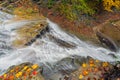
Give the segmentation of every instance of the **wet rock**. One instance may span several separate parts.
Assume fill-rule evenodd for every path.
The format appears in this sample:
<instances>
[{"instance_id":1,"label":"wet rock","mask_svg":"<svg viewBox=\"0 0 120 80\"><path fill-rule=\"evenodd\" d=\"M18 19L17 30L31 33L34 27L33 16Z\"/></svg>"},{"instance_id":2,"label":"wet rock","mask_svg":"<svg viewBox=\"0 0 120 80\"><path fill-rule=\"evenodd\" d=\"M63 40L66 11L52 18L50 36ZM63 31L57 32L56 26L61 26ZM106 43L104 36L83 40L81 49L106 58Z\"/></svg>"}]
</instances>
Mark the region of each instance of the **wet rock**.
<instances>
[{"instance_id":1,"label":"wet rock","mask_svg":"<svg viewBox=\"0 0 120 80\"><path fill-rule=\"evenodd\" d=\"M114 65L112 69L111 69L105 73L104 74L104 79L107 80L119 80L120 78L120 65L119 67L120 63L119 63L115 65Z\"/></svg>"},{"instance_id":2,"label":"wet rock","mask_svg":"<svg viewBox=\"0 0 120 80\"><path fill-rule=\"evenodd\" d=\"M43 67L43 73L41 73L45 76L45 80L69 80L69 75L68 77L69 74L77 69L77 65L78 64L74 63L74 59L72 58L67 58L63 59L59 61L55 64L52 65L48 63L48 65L47 63L45 67Z\"/></svg>"},{"instance_id":3,"label":"wet rock","mask_svg":"<svg viewBox=\"0 0 120 80\"><path fill-rule=\"evenodd\" d=\"M10 80L8 79L15 80L19 80L17 79L24 80L45 80L41 74L42 69L39 65L30 63L29 62L27 63L23 63L19 65L15 65L10 67L6 72L6 74L5 72L2 76L2 80Z\"/></svg>"},{"instance_id":4,"label":"wet rock","mask_svg":"<svg viewBox=\"0 0 120 80\"><path fill-rule=\"evenodd\" d=\"M54 42L60 46L68 48L75 48L77 46L73 43L69 42L67 42L56 37L51 35L49 35L49 38L54 41Z\"/></svg>"},{"instance_id":5,"label":"wet rock","mask_svg":"<svg viewBox=\"0 0 120 80\"><path fill-rule=\"evenodd\" d=\"M23 47L31 45L32 43L36 41L36 39L41 37L43 34L43 30L45 34L46 30L48 30L47 26L48 27L47 21L46 23L46 18L45 20L43 19L44 20L39 20L35 22L33 22L29 24L19 28L15 30L12 31L14 31L18 34L15 36L15 39L12 44L14 47L19 47L17 48L22 47Z\"/></svg>"},{"instance_id":6,"label":"wet rock","mask_svg":"<svg viewBox=\"0 0 120 80\"><path fill-rule=\"evenodd\" d=\"M103 43L108 46L111 50L116 51L118 50L118 47L120 47L120 34L119 36L120 30L120 20L114 20L112 21L107 21L104 23L94 28L94 30L100 42Z\"/></svg>"},{"instance_id":7,"label":"wet rock","mask_svg":"<svg viewBox=\"0 0 120 80\"><path fill-rule=\"evenodd\" d=\"M71 73L72 73L76 71L76 69L77 71L81 64L82 66L82 63L87 62L89 62L87 61L92 58L88 57L85 57L71 56L71 58L65 58L57 62L56 64L52 65L48 63L48 65L47 63L45 67L43 67L43 74L42 72L43 76L44 74L45 80L72 80L71 75L70 77Z\"/></svg>"},{"instance_id":8,"label":"wet rock","mask_svg":"<svg viewBox=\"0 0 120 80\"><path fill-rule=\"evenodd\" d=\"M54 69L55 69L65 75L65 74L69 74L77 69L78 67L77 63L76 63L74 58L66 58L64 59L63 59L55 64Z\"/></svg>"},{"instance_id":9,"label":"wet rock","mask_svg":"<svg viewBox=\"0 0 120 80\"><path fill-rule=\"evenodd\" d=\"M118 47L114 41L100 32L96 32L96 34L101 43L103 43L109 47L112 51L117 51L118 49Z\"/></svg>"},{"instance_id":10,"label":"wet rock","mask_svg":"<svg viewBox=\"0 0 120 80\"><path fill-rule=\"evenodd\" d=\"M90 58L89 59L81 64L80 65L78 69L70 74L69 76L70 80L97 80L101 79L105 80L109 80L110 79L105 79L103 76L103 74L110 70L111 68L112 70L112 65L110 63L106 62L104 62Z\"/></svg>"},{"instance_id":11,"label":"wet rock","mask_svg":"<svg viewBox=\"0 0 120 80\"><path fill-rule=\"evenodd\" d=\"M32 38L34 39L32 39L24 45L29 46L39 38L40 38L47 32L49 32L49 27L47 26L42 29L41 30L35 37Z\"/></svg>"}]
</instances>

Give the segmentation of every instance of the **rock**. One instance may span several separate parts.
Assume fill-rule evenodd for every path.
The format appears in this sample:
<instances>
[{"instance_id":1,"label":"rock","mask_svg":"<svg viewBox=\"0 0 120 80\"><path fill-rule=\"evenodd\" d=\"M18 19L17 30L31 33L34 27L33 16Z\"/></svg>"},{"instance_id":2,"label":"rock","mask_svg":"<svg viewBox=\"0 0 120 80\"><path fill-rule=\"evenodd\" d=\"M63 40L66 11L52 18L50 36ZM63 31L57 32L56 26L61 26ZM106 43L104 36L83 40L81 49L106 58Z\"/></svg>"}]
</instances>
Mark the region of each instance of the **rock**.
<instances>
[{"instance_id":1,"label":"rock","mask_svg":"<svg viewBox=\"0 0 120 80\"><path fill-rule=\"evenodd\" d=\"M15 30L14 30L17 34L15 37L15 39L12 43L12 45L15 47L19 47L17 48L21 47L24 47L30 45L34 42L35 42L37 38L41 37L43 34L43 30L44 32L45 33L48 29L48 25L46 21L46 19L42 19L44 20L39 20L35 22L30 23L30 24L23 26Z\"/></svg>"},{"instance_id":2,"label":"rock","mask_svg":"<svg viewBox=\"0 0 120 80\"><path fill-rule=\"evenodd\" d=\"M118 50L118 47L114 41L110 38L106 36L100 32L98 31L97 33L96 31L96 35L100 41L102 43L106 44L111 50L116 51Z\"/></svg>"},{"instance_id":3,"label":"rock","mask_svg":"<svg viewBox=\"0 0 120 80\"><path fill-rule=\"evenodd\" d=\"M67 58L63 59L55 64L54 69L58 70L60 72L65 75L65 74L69 74L74 71L78 68L77 63L76 63L74 58Z\"/></svg>"},{"instance_id":4,"label":"rock","mask_svg":"<svg viewBox=\"0 0 120 80\"><path fill-rule=\"evenodd\" d=\"M24 80L45 80L41 74L42 70L42 69L38 64L26 63L22 63L22 64L11 66L7 71L7 72L2 75L2 80L5 79L6 80L10 80L8 79L13 80L19 80L17 79Z\"/></svg>"},{"instance_id":5,"label":"rock","mask_svg":"<svg viewBox=\"0 0 120 80\"><path fill-rule=\"evenodd\" d=\"M120 78L120 65L119 67L120 63L119 63L115 65L114 65L112 69L111 69L105 73L104 74L104 79L107 80L119 80Z\"/></svg>"},{"instance_id":6,"label":"rock","mask_svg":"<svg viewBox=\"0 0 120 80\"><path fill-rule=\"evenodd\" d=\"M51 35L49 35L49 38L53 41L60 46L68 48L75 48L77 46L73 43L67 42L56 37Z\"/></svg>"},{"instance_id":7,"label":"rock","mask_svg":"<svg viewBox=\"0 0 120 80\"><path fill-rule=\"evenodd\" d=\"M46 66L43 67L43 71L42 74L44 75L45 79L46 80L66 80L63 78L68 78L66 77L68 73L69 74L74 71L75 71L77 67L76 66L74 63L72 58L65 58L61 60L54 64L51 64L47 63Z\"/></svg>"},{"instance_id":8,"label":"rock","mask_svg":"<svg viewBox=\"0 0 120 80\"><path fill-rule=\"evenodd\" d=\"M120 34L119 36L120 30L120 20L115 20L113 21L108 21L94 28L94 30L96 34L96 36L97 36L101 43L103 43L108 46L111 50L116 51L118 50L118 47L120 47Z\"/></svg>"},{"instance_id":9,"label":"rock","mask_svg":"<svg viewBox=\"0 0 120 80\"><path fill-rule=\"evenodd\" d=\"M40 38L47 32L49 32L49 26L47 26L42 29L41 30L37 35L24 45L28 46L32 44L32 43L36 41L36 39Z\"/></svg>"},{"instance_id":10,"label":"rock","mask_svg":"<svg viewBox=\"0 0 120 80\"><path fill-rule=\"evenodd\" d=\"M119 74L119 70L118 69L120 66L120 65L116 64L118 65L114 65L117 63L112 63L112 64L108 62L104 62L94 59L90 57L79 57L73 56L73 58L67 58L63 59L55 64L56 65L52 65L52 67L49 65L48 64L49 68L44 67L43 74L46 75L47 75L46 78L46 80L50 80L48 79L53 80L100 80L98 79L109 80L109 79L112 80L116 80L116 78L120 78L118 76ZM115 77L114 77L111 79L110 72L111 73L113 74L111 75L116 76L118 77ZM117 67L116 69L115 71L115 67ZM114 73L111 72L113 71L114 71ZM118 70L118 72L117 72L117 71ZM110 76L107 76L108 75Z\"/></svg>"},{"instance_id":11,"label":"rock","mask_svg":"<svg viewBox=\"0 0 120 80\"><path fill-rule=\"evenodd\" d=\"M82 63L76 71L72 72L69 76L70 80L99 80L99 79L107 80L105 79L104 79L103 74L104 73L105 73L111 69L112 67L112 65L110 63L106 62L104 62L90 58L89 57L89 61L88 59L87 61Z\"/></svg>"}]
</instances>

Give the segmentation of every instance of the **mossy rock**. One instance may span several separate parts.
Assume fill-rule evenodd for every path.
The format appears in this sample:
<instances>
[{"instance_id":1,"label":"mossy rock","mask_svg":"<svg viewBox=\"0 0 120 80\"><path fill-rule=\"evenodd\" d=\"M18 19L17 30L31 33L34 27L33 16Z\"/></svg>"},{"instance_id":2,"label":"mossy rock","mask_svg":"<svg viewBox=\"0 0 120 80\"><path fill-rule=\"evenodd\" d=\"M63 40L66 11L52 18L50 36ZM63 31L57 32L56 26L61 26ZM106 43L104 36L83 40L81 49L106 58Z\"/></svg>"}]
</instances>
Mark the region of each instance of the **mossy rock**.
<instances>
[{"instance_id":1,"label":"mossy rock","mask_svg":"<svg viewBox=\"0 0 120 80\"><path fill-rule=\"evenodd\" d=\"M30 42L30 41L36 37L36 35L38 35L42 30L46 28L48 24L47 24L46 20L41 20L43 21L38 21L28 24L30 25L26 25L22 27L21 27L14 31L18 34L15 36L15 39L12 43L13 46L16 47L24 47L26 43Z\"/></svg>"}]
</instances>

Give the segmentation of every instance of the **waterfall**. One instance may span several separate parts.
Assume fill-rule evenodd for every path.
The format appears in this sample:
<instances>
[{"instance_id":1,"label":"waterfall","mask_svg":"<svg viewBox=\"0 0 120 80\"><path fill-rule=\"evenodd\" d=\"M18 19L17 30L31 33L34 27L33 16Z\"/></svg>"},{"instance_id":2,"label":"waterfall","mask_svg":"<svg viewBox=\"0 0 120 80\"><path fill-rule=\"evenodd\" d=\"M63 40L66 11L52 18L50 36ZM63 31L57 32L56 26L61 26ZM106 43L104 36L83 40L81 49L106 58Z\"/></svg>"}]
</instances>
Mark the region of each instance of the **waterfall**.
<instances>
[{"instance_id":1,"label":"waterfall","mask_svg":"<svg viewBox=\"0 0 120 80\"><path fill-rule=\"evenodd\" d=\"M33 21L26 21L28 20L20 21L11 21L13 17L14 17L13 15L9 15L5 13L6 16L2 16L1 15L2 12L0 12L0 20L2 21L0 25L0 73L1 73L11 66L14 65L26 62L38 63L39 64L44 64L48 63L53 64L63 59L68 57L79 56L85 57L89 56L95 59L97 59L103 61L107 61L112 62L118 60L120 60L119 57L119 52L117 52L115 53L102 47L94 46L91 44L89 44L81 40L75 36L67 33L61 29L60 28L57 24L53 22L48 19L47 20L50 30L49 32L48 32L40 38L37 38L36 42L35 41L32 45L25 47L17 49L18 48L14 48L11 46L11 42L14 38L15 33L14 30L15 29L19 27L22 27L23 25L31 23ZM68 47L60 46L61 42L60 41L62 41L62 43L70 44L69 46L73 45L73 47ZM113 53L119 58L114 58L114 57L108 54ZM57 41L55 42L54 38L55 39L57 39ZM37 43L35 42L39 43L40 44L35 44ZM11 22L9 23L10 20ZM59 42L57 42L58 41L59 39ZM51 38L52 36L52 40ZM57 44L58 43L60 44Z\"/></svg>"}]
</instances>

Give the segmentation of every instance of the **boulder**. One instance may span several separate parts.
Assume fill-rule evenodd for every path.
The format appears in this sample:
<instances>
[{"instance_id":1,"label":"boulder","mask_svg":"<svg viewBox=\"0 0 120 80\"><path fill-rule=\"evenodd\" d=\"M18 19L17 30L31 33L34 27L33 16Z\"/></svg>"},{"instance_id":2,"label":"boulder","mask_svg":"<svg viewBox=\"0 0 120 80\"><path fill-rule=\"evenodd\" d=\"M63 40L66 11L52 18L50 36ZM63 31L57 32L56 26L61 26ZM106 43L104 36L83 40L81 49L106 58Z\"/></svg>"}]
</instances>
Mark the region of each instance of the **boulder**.
<instances>
[{"instance_id":1,"label":"boulder","mask_svg":"<svg viewBox=\"0 0 120 80\"><path fill-rule=\"evenodd\" d=\"M97 60L91 58L91 60L90 58L87 62L83 62L79 68L75 71L70 74L69 77L70 80L100 80L98 79L105 80L118 80L120 78L119 74L120 68L117 63L117 65L114 65L108 62L104 62Z\"/></svg>"},{"instance_id":2,"label":"boulder","mask_svg":"<svg viewBox=\"0 0 120 80\"><path fill-rule=\"evenodd\" d=\"M96 27L94 27L94 32L95 30L96 35L101 43L103 43L108 46L111 50L116 51L118 50L118 47L120 47L120 34L119 36L120 32L120 20L114 20L112 21L108 21Z\"/></svg>"},{"instance_id":3,"label":"boulder","mask_svg":"<svg viewBox=\"0 0 120 80\"><path fill-rule=\"evenodd\" d=\"M26 62L27 63L24 63L17 65L12 66L6 71L7 72L2 75L0 80L2 79L3 80L19 80L17 79L24 80L45 80L41 74L42 70L42 69L38 64L34 64Z\"/></svg>"},{"instance_id":4,"label":"boulder","mask_svg":"<svg viewBox=\"0 0 120 80\"><path fill-rule=\"evenodd\" d=\"M46 21L46 18L44 21L44 19L42 20L36 21L29 24L23 26L13 31L16 32L16 36L13 38L16 38L12 41L12 45L15 47L19 47L17 48L21 47L24 47L30 45L34 42L35 42L37 38L39 38L44 34L42 33L48 31L48 25Z\"/></svg>"}]
</instances>

